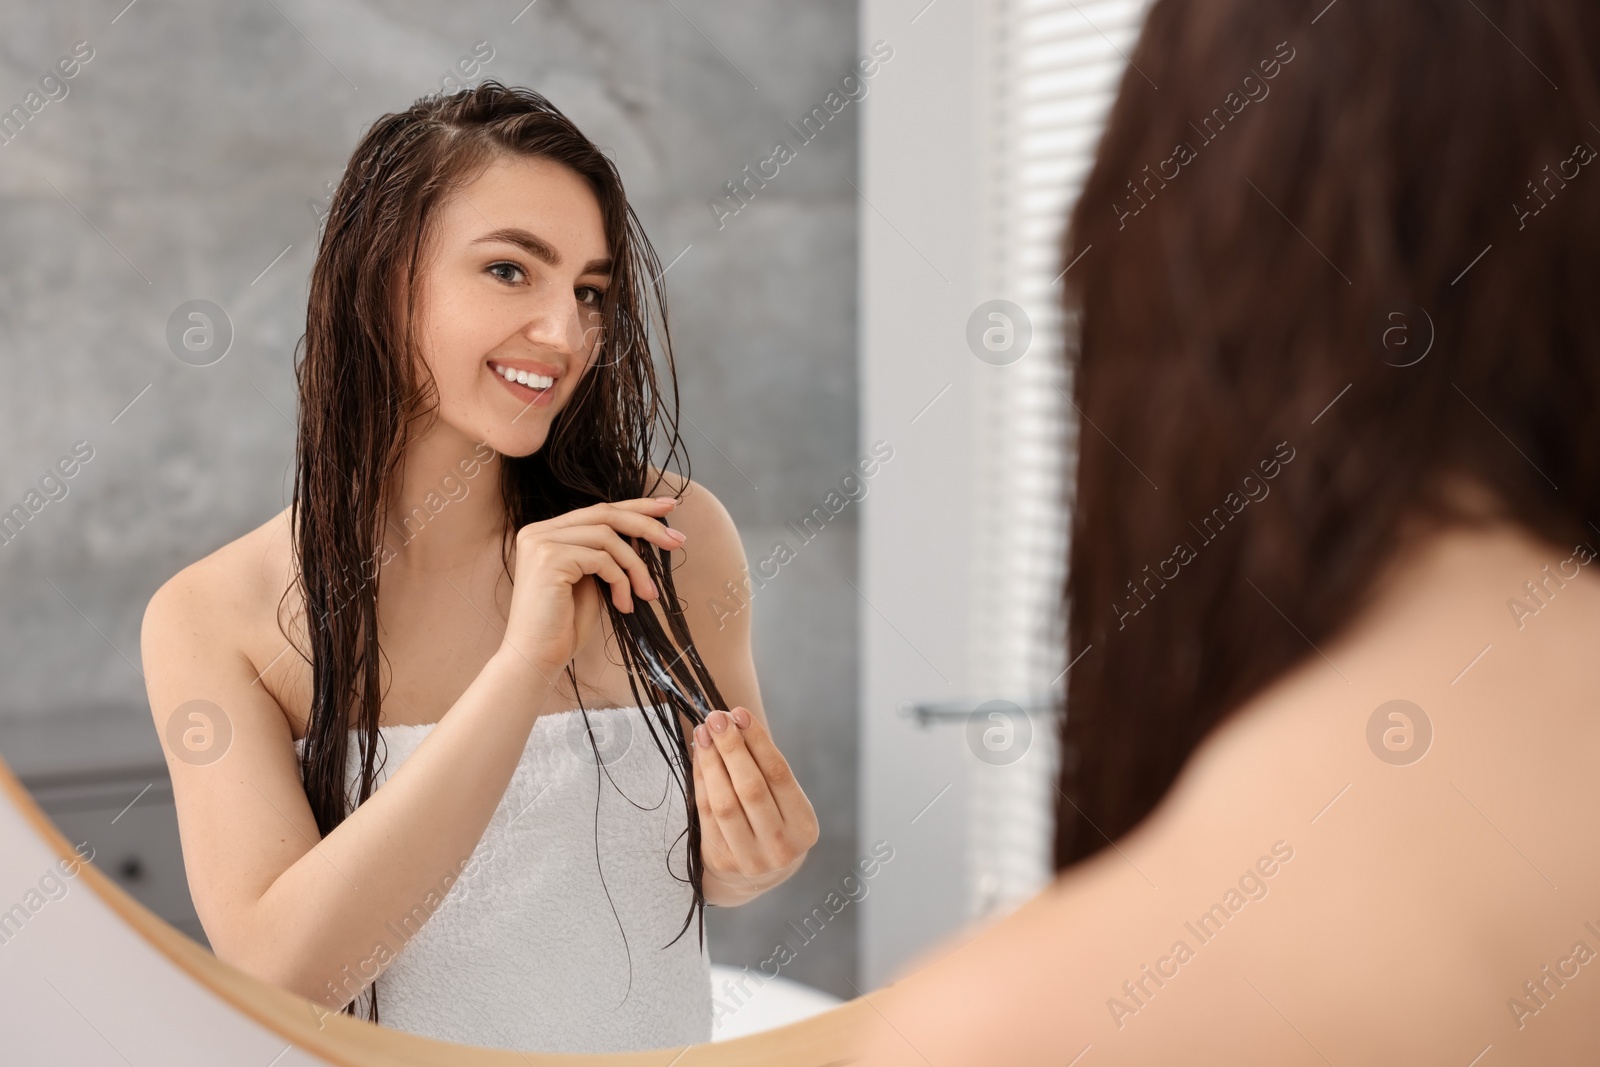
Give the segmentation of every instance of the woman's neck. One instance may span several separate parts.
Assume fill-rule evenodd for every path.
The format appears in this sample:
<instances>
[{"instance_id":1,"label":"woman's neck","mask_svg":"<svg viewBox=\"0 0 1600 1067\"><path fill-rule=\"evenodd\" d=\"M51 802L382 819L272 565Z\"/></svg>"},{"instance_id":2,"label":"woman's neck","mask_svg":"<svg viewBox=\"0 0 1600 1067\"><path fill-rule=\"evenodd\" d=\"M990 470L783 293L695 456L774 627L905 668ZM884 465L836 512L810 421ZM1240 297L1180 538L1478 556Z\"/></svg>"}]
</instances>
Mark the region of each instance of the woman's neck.
<instances>
[{"instance_id":1,"label":"woman's neck","mask_svg":"<svg viewBox=\"0 0 1600 1067\"><path fill-rule=\"evenodd\" d=\"M470 565L479 559L487 546L500 544L506 522L499 467L500 456L484 443L472 441L453 429L437 422L431 431L409 444L391 493L384 536L386 568L411 573L443 572Z\"/></svg>"}]
</instances>

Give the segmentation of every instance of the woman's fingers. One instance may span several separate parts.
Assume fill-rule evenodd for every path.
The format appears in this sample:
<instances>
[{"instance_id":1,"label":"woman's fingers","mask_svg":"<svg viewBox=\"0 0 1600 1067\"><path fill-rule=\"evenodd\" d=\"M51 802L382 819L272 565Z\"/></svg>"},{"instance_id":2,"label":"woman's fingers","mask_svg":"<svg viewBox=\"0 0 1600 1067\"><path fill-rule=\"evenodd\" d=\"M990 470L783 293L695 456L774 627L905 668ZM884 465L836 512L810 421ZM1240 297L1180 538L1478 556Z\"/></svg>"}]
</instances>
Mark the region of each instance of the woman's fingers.
<instances>
[{"instance_id":1,"label":"woman's fingers","mask_svg":"<svg viewBox=\"0 0 1600 1067\"><path fill-rule=\"evenodd\" d=\"M656 599L659 593L639 552L622 537L626 535L648 541L665 550L678 549L685 543L686 535L663 524L658 517L670 512L678 504L674 498L644 498L594 505L522 527L517 538L519 549L542 542L579 544L609 552L631 576L631 593L643 599ZM620 611L632 611L631 596L613 597Z\"/></svg>"},{"instance_id":2,"label":"woman's fingers","mask_svg":"<svg viewBox=\"0 0 1600 1067\"><path fill-rule=\"evenodd\" d=\"M602 549L560 542L545 542L539 550L555 553L555 558L564 561L567 567L567 575L575 585L586 574L594 574L606 582L611 589L613 602L621 612L632 611L630 576L618 562L613 554Z\"/></svg>"},{"instance_id":3,"label":"woman's fingers","mask_svg":"<svg viewBox=\"0 0 1600 1067\"><path fill-rule=\"evenodd\" d=\"M761 870L761 848L715 742L707 743L702 737L703 725L696 729L696 743L693 750L693 758L700 781L704 784L707 804L738 867L742 870Z\"/></svg>"},{"instance_id":4,"label":"woman's fingers","mask_svg":"<svg viewBox=\"0 0 1600 1067\"><path fill-rule=\"evenodd\" d=\"M703 729L709 731L747 820L761 845L764 858L769 864L784 865L793 858L785 854L787 837L783 814L777 804L762 771L746 744L746 731L739 729L729 712L713 711ZM720 732L713 728L719 722L725 726Z\"/></svg>"},{"instance_id":5,"label":"woman's fingers","mask_svg":"<svg viewBox=\"0 0 1600 1067\"><path fill-rule=\"evenodd\" d=\"M705 760L697 754L692 757L692 763L696 805L700 817L702 854L713 858L713 868L719 871L738 871L738 863L721 830L719 822L712 810L703 771Z\"/></svg>"},{"instance_id":6,"label":"woman's fingers","mask_svg":"<svg viewBox=\"0 0 1600 1067\"><path fill-rule=\"evenodd\" d=\"M643 599L655 599L659 594L658 590L650 576L647 566L637 551L620 537L610 525L595 525L566 528L553 536L608 552L631 576L633 593ZM631 602L622 610L632 610Z\"/></svg>"},{"instance_id":7,"label":"woman's fingers","mask_svg":"<svg viewBox=\"0 0 1600 1067\"><path fill-rule=\"evenodd\" d=\"M519 551L523 546L541 543L556 545L573 545L603 552L611 556L619 567L627 572L628 580L622 582L623 596L614 598L619 610L632 611L632 603L627 591L646 600L656 598L659 593L641 556L608 525L571 526L555 530L530 532L525 540L519 541Z\"/></svg>"},{"instance_id":8,"label":"woman's fingers","mask_svg":"<svg viewBox=\"0 0 1600 1067\"><path fill-rule=\"evenodd\" d=\"M501 643L526 659L558 668L587 644L597 630L598 591L606 587L617 612L633 613L635 597L653 601L659 595L641 553L646 540L665 550L681 546L684 539L666 528L661 520L677 503L672 497L590 506L544 521L524 525L515 531L515 590ZM626 541L617 526L629 531ZM592 573L599 581L583 580Z\"/></svg>"},{"instance_id":9,"label":"woman's fingers","mask_svg":"<svg viewBox=\"0 0 1600 1067\"><path fill-rule=\"evenodd\" d=\"M792 865L818 840L818 825L813 809L764 729L752 721L752 727L738 728L729 712L713 712L699 732L712 738L711 748L719 757L755 839L761 865L751 870L763 874ZM749 742L753 739L760 748L759 755L776 781L769 780L757 758L758 752ZM711 729L719 720L727 724L723 732ZM787 809L779 807L779 797L784 797ZM748 711L741 710L750 722Z\"/></svg>"},{"instance_id":10,"label":"woman's fingers","mask_svg":"<svg viewBox=\"0 0 1600 1067\"><path fill-rule=\"evenodd\" d=\"M769 731L746 708L740 710L748 719L748 725L738 729L744 746L759 769L766 787L784 822L799 843L807 847L816 840L817 824L814 809L799 784L790 766L772 739Z\"/></svg>"},{"instance_id":11,"label":"woman's fingers","mask_svg":"<svg viewBox=\"0 0 1600 1067\"><path fill-rule=\"evenodd\" d=\"M651 499L639 501L626 501L619 504L600 504L576 513L593 512L588 521L598 521L610 526L619 533L642 538L669 550L677 549L685 542L686 535L663 524L655 516L667 514L677 506L674 499L670 505ZM627 507L626 504L638 504L640 507Z\"/></svg>"},{"instance_id":12,"label":"woman's fingers","mask_svg":"<svg viewBox=\"0 0 1600 1067\"><path fill-rule=\"evenodd\" d=\"M604 523L620 533L648 540L668 550L678 549L684 542L687 536L664 525L658 518L668 514L678 506L675 498L640 498L608 503L602 503L579 509L524 527L544 531Z\"/></svg>"}]
</instances>

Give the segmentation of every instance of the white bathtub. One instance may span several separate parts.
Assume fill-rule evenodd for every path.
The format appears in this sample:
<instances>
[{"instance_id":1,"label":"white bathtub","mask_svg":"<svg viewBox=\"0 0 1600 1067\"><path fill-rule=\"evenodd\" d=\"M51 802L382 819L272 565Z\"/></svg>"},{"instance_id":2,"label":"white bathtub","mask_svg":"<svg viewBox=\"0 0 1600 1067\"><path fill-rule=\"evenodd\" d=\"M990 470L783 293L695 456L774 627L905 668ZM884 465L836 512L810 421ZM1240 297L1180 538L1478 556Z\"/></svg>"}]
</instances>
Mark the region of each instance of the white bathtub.
<instances>
[{"instance_id":1,"label":"white bathtub","mask_svg":"<svg viewBox=\"0 0 1600 1067\"><path fill-rule=\"evenodd\" d=\"M768 978L753 968L742 968L713 964L711 968L714 1025L713 1041L727 1040L789 1024L822 1012L843 1003L840 998L783 977Z\"/></svg>"}]
</instances>

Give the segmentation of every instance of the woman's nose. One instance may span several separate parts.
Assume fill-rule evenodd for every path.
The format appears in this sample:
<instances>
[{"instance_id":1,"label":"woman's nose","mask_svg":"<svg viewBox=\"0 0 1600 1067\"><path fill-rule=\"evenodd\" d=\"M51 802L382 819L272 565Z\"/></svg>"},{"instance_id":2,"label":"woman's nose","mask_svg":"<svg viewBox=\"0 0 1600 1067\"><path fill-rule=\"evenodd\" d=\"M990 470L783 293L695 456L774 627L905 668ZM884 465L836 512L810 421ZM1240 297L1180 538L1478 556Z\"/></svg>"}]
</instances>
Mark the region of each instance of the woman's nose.
<instances>
[{"instance_id":1,"label":"woman's nose","mask_svg":"<svg viewBox=\"0 0 1600 1067\"><path fill-rule=\"evenodd\" d=\"M532 309L523 330L525 336L535 344L569 353L576 353L586 350L586 342L593 333L585 319L585 311L573 296L564 300L558 299L542 300Z\"/></svg>"}]
</instances>

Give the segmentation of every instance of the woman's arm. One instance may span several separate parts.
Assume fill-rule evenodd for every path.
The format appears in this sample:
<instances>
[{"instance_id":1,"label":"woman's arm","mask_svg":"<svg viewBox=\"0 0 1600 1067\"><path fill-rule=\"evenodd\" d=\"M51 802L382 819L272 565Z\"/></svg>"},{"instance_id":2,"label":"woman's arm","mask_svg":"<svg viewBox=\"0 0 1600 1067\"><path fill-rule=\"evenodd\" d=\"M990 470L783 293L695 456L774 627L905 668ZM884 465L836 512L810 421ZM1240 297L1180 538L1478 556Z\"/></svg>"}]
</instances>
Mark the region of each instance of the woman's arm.
<instances>
[{"instance_id":1,"label":"woman's arm","mask_svg":"<svg viewBox=\"0 0 1600 1067\"><path fill-rule=\"evenodd\" d=\"M170 769L189 884L196 909L217 957L254 975L336 1009L353 999L400 950L405 940L433 913L475 847L504 792L538 715L556 708L557 695L532 665L498 652L392 778L323 839L303 789L287 717L259 681L231 626L225 574L198 564L179 573L154 594L143 617L142 648L150 706ZM168 727L175 714L183 725Z\"/></svg>"},{"instance_id":2,"label":"woman's arm","mask_svg":"<svg viewBox=\"0 0 1600 1067\"><path fill-rule=\"evenodd\" d=\"M662 471L663 481L683 499L668 521L687 535L672 573L695 647L729 706L708 722L724 724L725 730L699 733L713 744L697 744L692 723L682 720L686 736L691 737L697 805L701 817L705 891L708 902L721 906L742 904L785 880L798 869L819 834L815 813L771 737L762 704L751 647L752 603L746 559L735 524L719 500L702 485Z\"/></svg>"}]
</instances>

